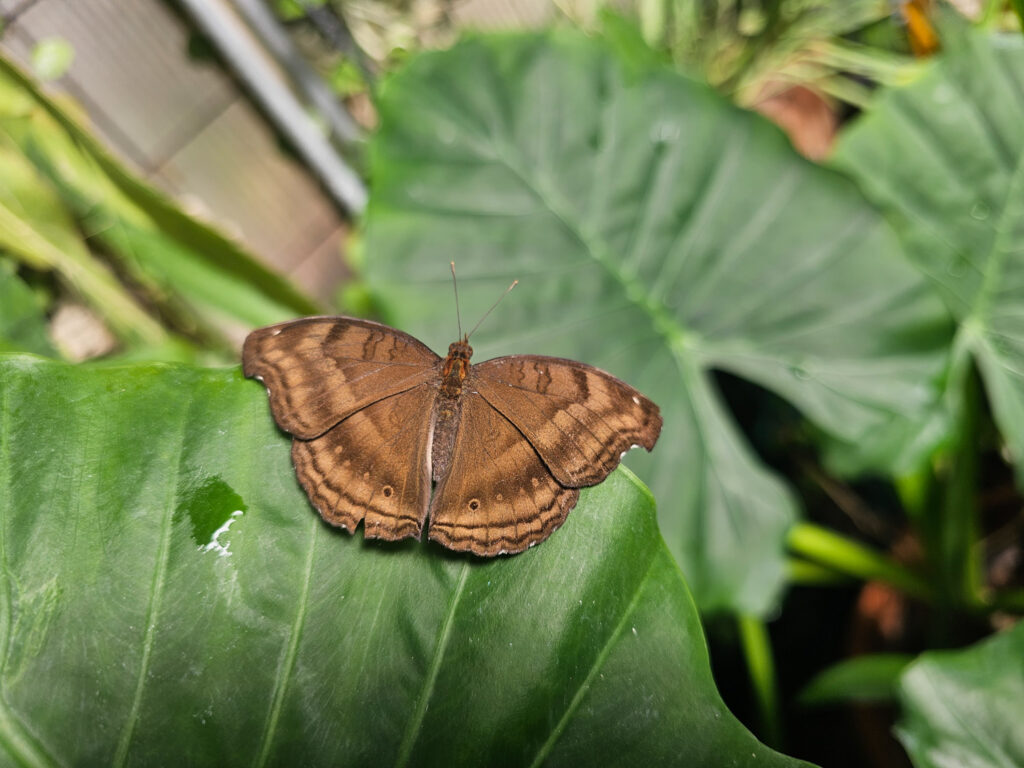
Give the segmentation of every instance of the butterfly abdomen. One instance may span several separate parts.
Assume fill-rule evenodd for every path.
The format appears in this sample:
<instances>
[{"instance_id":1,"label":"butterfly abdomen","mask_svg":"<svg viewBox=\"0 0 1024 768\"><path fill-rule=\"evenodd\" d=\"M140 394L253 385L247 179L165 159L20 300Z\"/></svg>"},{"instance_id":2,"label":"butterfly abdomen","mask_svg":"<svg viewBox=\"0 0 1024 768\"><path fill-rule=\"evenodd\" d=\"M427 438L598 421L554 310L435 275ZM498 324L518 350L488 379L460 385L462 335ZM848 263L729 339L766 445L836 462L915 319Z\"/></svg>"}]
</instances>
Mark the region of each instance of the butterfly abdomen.
<instances>
[{"instance_id":1,"label":"butterfly abdomen","mask_svg":"<svg viewBox=\"0 0 1024 768\"><path fill-rule=\"evenodd\" d=\"M433 482L439 482L446 476L450 468L460 420L461 408L461 400L457 397L446 396L443 386L434 404L433 424L431 438L431 474Z\"/></svg>"}]
</instances>

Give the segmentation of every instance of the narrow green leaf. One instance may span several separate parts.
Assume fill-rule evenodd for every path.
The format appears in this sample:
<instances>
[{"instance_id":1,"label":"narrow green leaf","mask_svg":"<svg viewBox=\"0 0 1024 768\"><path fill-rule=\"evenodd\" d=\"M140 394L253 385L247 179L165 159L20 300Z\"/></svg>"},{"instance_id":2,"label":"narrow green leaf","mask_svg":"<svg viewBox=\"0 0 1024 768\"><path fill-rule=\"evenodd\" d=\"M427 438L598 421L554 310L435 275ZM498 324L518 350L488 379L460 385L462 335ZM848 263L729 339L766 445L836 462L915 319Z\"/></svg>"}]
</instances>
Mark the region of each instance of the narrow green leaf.
<instances>
[{"instance_id":1,"label":"narrow green leaf","mask_svg":"<svg viewBox=\"0 0 1024 768\"><path fill-rule=\"evenodd\" d=\"M88 301L122 338L146 344L158 344L166 338L165 331L137 302L106 265L92 255L59 197L27 158L16 149L0 129L0 247L31 267L56 271L71 289Z\"/></svg>"},{"instance_id":2,"label":"narrow green leaf","mask_svg":"<svg viewBox=\"0 0 1024 768\"><path fill-rule=\"evenodd\" d=\"M10 264L0 258L0 353L19 352L27 352L46 356L57 357L57 353L48 337L46 320L41 304L34 293L17 275Z\"/></svg>"},{"instance_id":3,"label":"narrow green leaf","mask_svg":"<svg viewBox=\"0 0 1024 768\"><path fill-rule=\"evenodd\" d=\"M1024 764L1024 654L1024 622L1018 622L1013 628L964 650L925 653L903 673L900 685L903 716L897 728L897 735L908 751L916 768L946 768L950 766L970 766L974 768L1010 768Z\"/></svg>"},{"instance_id":4,"label":"narrow green leaf","mask_svg":"<svg viewBox=\"0 0 1024 768\"><path fill-rule=\"evenodd\" d=\"M732 107L712 89L676 75L617 59L602 44L568 32L545 35L491 37L464 42L447 52L421 55L382 87L381 131L372 148L374 189L367 217L367 277L397 325L443 350L456 334L446 262L457 261L463 315L471 325L515 277L522 283L472 339L480 359L509 353L542 353L575 358L607 369L645 392L661 406L666 421L660 443L651 457L634 452L627 459L649 483L660 503L660 525L702 608L761 615L773 605L783 580L783 541L796 512L790 492L753 454L715 389L712 369L725 369L780 393L827 432L853 445L870 445L878 434L901 436L874 454L878 464L907 449L925 456L937 437L916 444L922 413L934 400L949 330L944 310L905 261L894 235L849 181L799 158L779 131L760 118Z\"/></svg>"},{"instance_id":5,"label":"narrow green leaf","mask_svg":"<svg viewBox=\"0 0 1024 768\"><path fill-rule=\"evenodd\" d=\"M873 654L846 659L829 667L814 677L800 693L800 702L808 706L852 702L889 702L895 699L899 677L914 657L904 654Z\"/></svg>"},{"instance_id":6,"label":"narrow green leaf","mask_svg":"<svg viewBox=\"0 0 1024 768\"><path fill-rule=\"evenodd\" d=\"M811 560L824 564L836 571L866 580L878 580L896 587L915 597L927 598L933 595L933 587L918 574L866 545L817 525L809 523L799 523L791 528L787 540L789 547L796 553Z\"/></svg>"},{"instance_id":7,"label":"narrow green leaf","mask_svg":"<svg viewBox=\"0 0 1024 768\"><path fill-rule=\"evenodd\" d=\"M0 360L0 743L15 764L42 765L182 764L191 766L706 765L794 766L800 763L766 749L729 714L714 688L699 618L678 569L658 533L652 497L624 469L584 494L565 525L545 543L520 555L483 561L424 543L380 544L324 526L296 484L287 439L273 424L263 387L232 370L209 370L167 365L76 367L23 357Z\"/></svg>"}]
</instances>

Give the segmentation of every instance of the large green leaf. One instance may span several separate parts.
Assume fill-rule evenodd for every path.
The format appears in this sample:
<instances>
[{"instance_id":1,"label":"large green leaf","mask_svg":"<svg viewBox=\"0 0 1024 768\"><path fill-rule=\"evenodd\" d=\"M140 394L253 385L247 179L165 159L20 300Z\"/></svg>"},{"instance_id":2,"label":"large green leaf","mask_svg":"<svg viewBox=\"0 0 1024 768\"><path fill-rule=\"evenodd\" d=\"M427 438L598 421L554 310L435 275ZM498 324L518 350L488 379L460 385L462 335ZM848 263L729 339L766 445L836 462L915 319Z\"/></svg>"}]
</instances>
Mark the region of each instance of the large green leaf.
<instances>
[{"instance_id":1,"label":"large green leaf","mask_svg":"<svg viewBox=\"0 0 1024 768\"><path fill-rule=\"evenodd\" d=\"M1024 41L1019 34L1002 36L978 33L951 36L952 50L935 60L921 79L907 87L886 91L872 110L844 135L834 161L857 177L867 193L885 207L905 238L911 257L939 289L959 322L957 349L972 355L980 370L999 425L1016 462L1020 479L1024 483L1024 129Z\"/></svg>"},{"instance_id":2,"label":"large green leaf","mask_svg":"<svg viewBox=\"0 0 1024 768\"><path fill-rule=\"evenodd\" d=\"M727 711L714 688L700 623L681 576L658 533L652 498L625 470L585 493L563 528L542 545L519 556L482 561L416 542L381 546L327 527L311 509L293 477L288 438L274 427L262 386L242 379L237 369L216 371L164 365L87 368L22 357L0 361L0 747L2 762L32 765L158 765L295 765L795 765L759 744Z\"/></svg>"},{"instance_id":3,"label":"large green leaf","mask_svg":"<svg viewBox=\"0 0 1024 768\"><path fill-rule=\"evenodd\" d=\"M715 389L711 369L726 369L776 391L835 437L853 445L867 445L877 435L908 435L931 399L948 332L943 307L903 259L893 234L849 182L798 157L778 130L754 115L732 107L709 88L668 72L628 69L599 44L571 33L474 39L444 53L421 55L383 87L379 108L383 126L372 148L374 185L367 220L367 276L396 324L442 350L456 333L446 264L457 260L463 317L474 321L514 276L523 283L473 338L479 357L526 352L568 356L606 368L650 395L663 409L666 428L652 456L629 455L659 501L661 527L702 608L765 612L773 603L782 582L782 539L796 512L789 491L753 454ZM906 444L891 440L881 461L903 451Z\"/></svg>"},{"instance_id":4,"label":"large green leaf","mask_svg":"<svg viewBox=\"0 0 1024 768\"><path fill-rule=\"evenodd\" d=\"M948 768L963 766L974 768L1013 768L1024 764L1024 624L1019 621L1014 628L963 651L927 653L909 667L902 677L900 693L904 714L896 731L917 768Z\"/></svg>"},{"instance_id":5,"label":"large green leaf","mask_svg":"<svg viewBox=\"0 0 1024 768\"><path fill-rule=\"evenodd\" d=\"M245 325L263 325L300 314L316 313L317 306L278 275L255 260L241 246L181 211L173 202L126 171L66 109L48 97L17 68L0 57L0 146L20 153L19 163L30 166L47 182L54 201L45 208L15 208L13 223L5 220L6 211L0 206L0 237L16 226L47 233L57 230L69 219L86 235L86 242L113 258L119 271L128 277L133 289L178 330L216 338L224 320ZM66 264L50 259L41 263L65 276L109 318L109 297L97 295L92 286L67 277ZM27 263L39 265L21 249ZM86 250L84 243L77 242L74 249Z\"/></svg>"}]
</instances>

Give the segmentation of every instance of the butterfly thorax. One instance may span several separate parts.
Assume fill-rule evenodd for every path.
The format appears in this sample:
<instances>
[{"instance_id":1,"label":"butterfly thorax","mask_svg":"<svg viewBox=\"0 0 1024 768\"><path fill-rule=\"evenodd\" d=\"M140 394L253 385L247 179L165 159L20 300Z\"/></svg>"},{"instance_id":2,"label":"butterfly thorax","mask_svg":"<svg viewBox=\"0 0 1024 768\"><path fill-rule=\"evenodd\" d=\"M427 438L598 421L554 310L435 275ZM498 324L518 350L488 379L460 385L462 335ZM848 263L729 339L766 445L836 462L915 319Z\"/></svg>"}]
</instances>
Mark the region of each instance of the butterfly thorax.
<instances>
[{"instance_id":1,"label":"butterfly thorax","mask_svg":"<svg viewBox=\"0 0 1024 768\"><path fill-rule=\"evenodd\" d=\"M468 376L470 365L470 359L473 353L472 347L468 343L468 339L464 339L450 344L448 354L445 359L442 370L442 382L440 390L442 395L451 398L457 398L461 393L463 383Z\"/></svg>"}]
</instances>

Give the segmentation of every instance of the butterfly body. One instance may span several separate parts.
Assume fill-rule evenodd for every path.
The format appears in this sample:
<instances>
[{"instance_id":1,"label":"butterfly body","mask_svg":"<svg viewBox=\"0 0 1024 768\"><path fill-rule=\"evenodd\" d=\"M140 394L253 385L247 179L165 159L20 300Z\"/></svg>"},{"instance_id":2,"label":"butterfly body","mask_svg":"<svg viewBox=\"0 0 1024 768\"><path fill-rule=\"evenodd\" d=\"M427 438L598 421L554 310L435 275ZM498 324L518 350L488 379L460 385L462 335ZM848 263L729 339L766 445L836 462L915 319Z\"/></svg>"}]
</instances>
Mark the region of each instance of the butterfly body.
<instances>
[{"instance_id":1,"label":"butterfly body","mask_svg":"<svg viewBox=\"0 0 1024 768\"><path fill-rule=\"evenodd\" d=\"M243 360L245 374L265 382L276 422L294 437L292 455L299 481L325 521L353 532L362 520L366 537L393 540L420 536L429 519L429 537L448 547L487 556L519 552L547 538L564 520L578 499L579 488L602 481L634 444L652 449L662 425L657 407L635 390L603 371L571 360L519 354L471 365L472 350L466 337L451 344L444 359L407 334L370 321L340 317L299 319L255 331L245 341Z\"/></svg>"}]
</instances>

